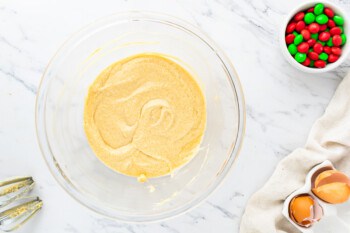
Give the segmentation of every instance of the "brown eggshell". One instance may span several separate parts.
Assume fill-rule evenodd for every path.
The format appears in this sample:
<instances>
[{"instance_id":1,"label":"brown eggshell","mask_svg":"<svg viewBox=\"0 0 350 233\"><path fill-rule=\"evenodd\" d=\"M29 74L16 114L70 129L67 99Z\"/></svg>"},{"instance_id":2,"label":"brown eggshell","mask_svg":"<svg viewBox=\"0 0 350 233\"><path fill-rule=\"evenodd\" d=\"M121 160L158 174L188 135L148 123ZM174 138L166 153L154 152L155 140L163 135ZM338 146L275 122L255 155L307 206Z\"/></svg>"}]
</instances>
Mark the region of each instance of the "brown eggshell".
<instances>
[{"instance_id":1,"label":"brown eggshell","mask_svg":"<svg viewBox=\"0 0 350 233\"><path fill-rule=\"evenodd\" d=\"M350 179L343 173L339 171L335 170L326 170L319 174L314 182L313 186L312 191L317 197L324 201L332 204L336 204L345 202L349 199L350 195Z\"/></svg>"},{"instance_id":2,"label":"brown eggshell","mask_svg":"<svg viewBox=\"0 0 350 233\"><path fill-rule=\"evenodd\" d=\"M315 187L315 183L316 179L319 175L325 171L332 170L333 170L335 169L331 166L325 166L327 167L323 167L319 169L315 172L313 174L311 178L311 185L313 189Z\"/></svg>"},{"instance_id":3,"label":"brown eggshell","mask_svg":"<svg viewBox=\"0 0 350 233\"><path fill-rule=\"evenodd\" d=\"M302 194L297 196L292 199L289 205L289 215L292 220L298 225L302 227L308 228L312 226L315 222L317 222L322 218L323 214L323 210L322 208L317 201L311 195L307 194Z\"/></svg>"}]
</instances>

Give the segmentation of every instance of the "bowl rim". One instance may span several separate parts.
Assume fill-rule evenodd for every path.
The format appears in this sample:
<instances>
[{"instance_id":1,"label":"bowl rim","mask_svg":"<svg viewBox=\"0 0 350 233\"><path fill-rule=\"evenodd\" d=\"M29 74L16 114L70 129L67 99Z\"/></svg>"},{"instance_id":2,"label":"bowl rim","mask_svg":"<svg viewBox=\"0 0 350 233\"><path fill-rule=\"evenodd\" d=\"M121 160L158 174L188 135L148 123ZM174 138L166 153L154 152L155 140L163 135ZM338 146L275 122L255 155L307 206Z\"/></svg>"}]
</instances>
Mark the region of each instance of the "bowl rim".
<instances>
[{"instance_id":1,"label":"bowl rim","mask_svg":"<svg viewBox=\"0 0 350 233\"><path fill-rule=\"evenodd\" d=\"M287 48L285 40L285 33L286 27L290 21L296 13L318 3L322 3L327 6L331 7L336 13L342 16L345 20L345 25L344 27L346 31L345 33L348 38L350 35L350 24L348 16L342 8L336 4L327 0L308 0L299 4L295 7L285 16L281 27L280 28L279 39L282 52L287 61L294 67L298 69L307 73L311 73L316 74L324 73L332 70L336 68L340 65L346 60L348 55L350 51L350 44L348 39L345 45L342 49L343 52L337 61L331 64L329 64L324 68L319 69L306 67L296 61L290 54Z\"/></svg>"},{"instance_id":2,"label":"bowl rim","mask_svg":"<svg viewBox=\"0 0 350 233\"><path fill-rule=\"evenodd\" d=\"M207 35L195 26L181 19L171 15L156 12L146 11L125 11L106 16L93 21L71 35L66 40L59 48L50 60L43 73L37 93L36 97L35 116L36 136L42 155L51 174L59 184L73 199L93 212L113 220L133 223L152 222L156 222L171 218L187 212L200 204L208 198L222 183L232 169L231 169L239 156L242 147L246 124L246 116L245 101L242 86L240 82L239 77L229 58L224 53ZM46 94L47 84L50 80L45 79L50 68L56 58L70 42L79 37L80 34L85 32L92 28L99 23L108 21L115 18L117 20L153 20L173 26L179 27L199 38L212 50L216 53L229 77L228 77L231 87L235 92L238 108L238 123L237 140L231 144L229 151L230 156L223 167L215 182L200 195L176 208L152 215L142 216L127 216L123 214L117 214L115 210L109 210L103 209L93 204L68 180L63 176L50 148L45 129L44 105L46 102Z\"/></svg>"}]
</instances>

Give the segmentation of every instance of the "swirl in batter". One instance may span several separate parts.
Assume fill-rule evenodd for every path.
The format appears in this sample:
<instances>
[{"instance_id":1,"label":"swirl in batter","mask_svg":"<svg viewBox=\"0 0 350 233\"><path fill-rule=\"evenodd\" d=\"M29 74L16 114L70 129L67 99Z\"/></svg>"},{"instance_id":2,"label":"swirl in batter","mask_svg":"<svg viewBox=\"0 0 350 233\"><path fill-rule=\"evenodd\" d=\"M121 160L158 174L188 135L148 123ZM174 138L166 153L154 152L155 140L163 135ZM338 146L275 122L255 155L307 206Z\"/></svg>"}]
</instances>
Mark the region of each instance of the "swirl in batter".
<instances>
[{"instance_id":1,"label":"swirl in batter","mask_svg":"<svg viewBox=\"0 0 350 233\"><path fill-rule=\"evenodd\" d=\"M111 65L102 71L91 86L86 100L84 112L84 128L90 145L98 158L106 165L116 171L126 175L138 177L143 181L148 177L159 177L170 173L176 168L188 162L196 153L204 134L206 122L206 108L204 96L198 84L190 74L177 63L159 54L150 54L146 53L126 58Z\"/></svg>"}]
</instances>

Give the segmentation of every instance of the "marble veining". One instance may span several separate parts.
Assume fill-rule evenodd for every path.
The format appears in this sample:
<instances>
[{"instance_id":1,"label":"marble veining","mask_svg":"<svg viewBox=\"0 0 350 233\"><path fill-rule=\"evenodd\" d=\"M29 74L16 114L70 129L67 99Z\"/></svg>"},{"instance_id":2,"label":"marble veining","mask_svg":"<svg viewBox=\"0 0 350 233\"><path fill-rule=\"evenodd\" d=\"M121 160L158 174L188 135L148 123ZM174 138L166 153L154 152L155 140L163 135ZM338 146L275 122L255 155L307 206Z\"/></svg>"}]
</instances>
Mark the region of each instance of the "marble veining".
<instances>
[{"instance_id":1,"label":"marble veining","mask_svg":"<svg viewBox=\"0 0 350 233\"><path fill-rule=\"evenodd\" d=\"M296 148L303 146L313 122L321 115L333 94L336 87L350 68L349 58L340 68L327 74L315 75L305 74L291 67L283 57L279 48L278 35L284 15L303 0L290 1L286 0L178 0L174 1L154 0L145 1L131 0L70 1L40 0L25 1L17 0L1 0L0 5L0 86L0 133L1 163L0 178L19 175L33 175L38 184L33 193L40 196L44 201L44 207L41 213L17 232L24 233L140 233L167 233L238 232L240 219L248 199L271 175L277 162ZM185 214L159 223L143 224L128 224L105 219L89 211L76 202L58 186L46 167L39 150L35 135L35 124L34 119L35 97L43 73L48 62L67 37L83 26L94 20L113 13L127 10L143 10L161 12L177 16L198 26L205 32L224 50L235 66L242 82L247 106L247 127L244 145L239 158L225 181L208 200ZM345 11L350 12L350 2L346 0L333 0L343 7Z\"/></svg>"}]
</instances>

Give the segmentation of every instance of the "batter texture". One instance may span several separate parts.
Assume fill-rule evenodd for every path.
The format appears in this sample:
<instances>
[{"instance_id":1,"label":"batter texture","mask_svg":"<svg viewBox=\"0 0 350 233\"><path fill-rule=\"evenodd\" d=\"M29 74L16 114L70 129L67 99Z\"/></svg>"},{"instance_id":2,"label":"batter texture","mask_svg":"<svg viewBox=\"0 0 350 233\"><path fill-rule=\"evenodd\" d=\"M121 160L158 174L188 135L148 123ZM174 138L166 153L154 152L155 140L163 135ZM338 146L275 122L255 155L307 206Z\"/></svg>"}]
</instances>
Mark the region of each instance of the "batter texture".
<instances>
[{"instance_id":1,"label":"batter texture","mask_svg":"<svg viewBox=\"0 0 350 233\"><path fill-rule=\"evenodd\" d=\"M170 173L176 168L188 162L197 152L205 130L206 120L206 108L204 96L198 84L190 74L178 64L162 55L146 53L126 58L107 67L96 79L89 89L84 111L84 127L90 145L98 158L111 169L126 175L138 177L143 181L147 178L163 176Z\"/></svg>"}]
</instances>

